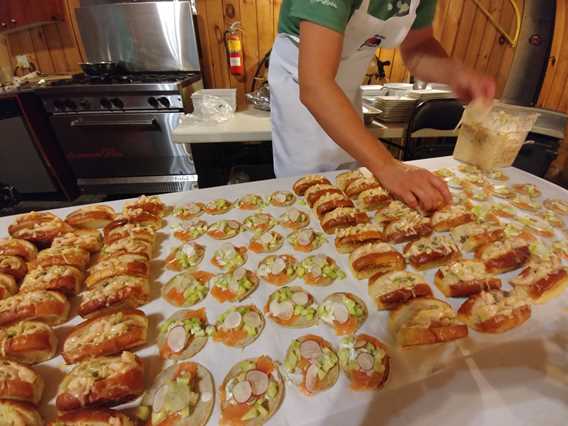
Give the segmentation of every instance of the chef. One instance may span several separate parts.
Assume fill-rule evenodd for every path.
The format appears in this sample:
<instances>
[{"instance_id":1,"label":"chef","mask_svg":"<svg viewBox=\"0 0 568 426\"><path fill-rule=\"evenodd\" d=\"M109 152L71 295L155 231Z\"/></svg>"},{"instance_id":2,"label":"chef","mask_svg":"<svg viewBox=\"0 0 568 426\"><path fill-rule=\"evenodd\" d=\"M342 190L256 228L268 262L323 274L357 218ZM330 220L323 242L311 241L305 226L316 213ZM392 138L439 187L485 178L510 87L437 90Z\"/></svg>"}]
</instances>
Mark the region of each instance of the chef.
<instances>
[{"instance_id":1,"label":"chef","mask_svg":"<svg viewBox=\"0 0 568 426\"><path fill-rule=\"evenodd\" d=\"M448 84L459 97L467 102L475 99L490 100L494 97L495 85L493 80L470 69L448 56L433 35L432 25L437 0L283 0L280 13L279 32L272 51L269 73L271 101L275 171L278 177L301 175L338 169L357 162L367 167L391 193L413 207L420 206L428 211L451 201L450 194L444 181L423 169L404 164L394 159L383 145L365 128L361 118L359 87L377 48L400 48L405 64L411 73L421 80Z\"/></svg>"}]
</instances>

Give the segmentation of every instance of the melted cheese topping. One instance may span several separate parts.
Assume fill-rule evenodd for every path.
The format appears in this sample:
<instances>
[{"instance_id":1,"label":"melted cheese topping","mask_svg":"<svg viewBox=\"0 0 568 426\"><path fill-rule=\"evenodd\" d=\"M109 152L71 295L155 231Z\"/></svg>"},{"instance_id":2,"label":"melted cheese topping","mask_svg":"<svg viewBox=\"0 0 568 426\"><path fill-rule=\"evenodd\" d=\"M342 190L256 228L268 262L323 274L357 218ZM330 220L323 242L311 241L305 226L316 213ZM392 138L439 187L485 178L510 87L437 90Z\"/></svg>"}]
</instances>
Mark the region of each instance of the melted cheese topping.
<instances>
[{"instance_id":1,"label":"melted cheese topping","mask_svg":"<svg viewBox=\"0 0 568 426\"><path fill-rule=\"evenodd\" d=\"M484 263L476 260L462 260L449 265L441 266L440 271L442 272L444 281L451 285L460 282L466 282L476 280L481 280L493 277L486 272L486 268Z\"/></svg>"},{"instance_id":2,"label":"melted cheese topping","mask_svg":"<svg viewBox=\"0 0 568 426\"><path fill-rule=\"evenodd\" d=\"M436 212L434 214L432 217L432 223L437 224L441 222L451 220L462 216L468 214L468 210L464 206L460 205L453 205Z\"/></svg>"},{"instance_id":3,"label":"melted cheese topping","mask_svg":"<svg viewBox=\"0 0 568 426\"><path fill-rule=\"evenodd\" d=\"M0 353L2 357L6 357L6 348L8 340L15 337L20 337L29 335L48 330L49 328L48 326L40 322L36 321L22 321L10 326L0 329ZM1 371L0 376L1 378Z\"/></svg>"},{"instance_id":4,"label":"melted cheese topping","mask_svg":"<svg viewBox=\"0 0 568 426\"><path fill-rule=\"evenodd\" d=\"M348 207L340 207L326 214L322 220L322 224L324 224L330 221L337 219L341 217L355 217L355 216L358 212L359 211L354 208Z\"/></svg>"},{"instance_id":5,"label":"melted cheese topping","mask_svg":"<svg viewBox=\"0 0 568 426\"><path fill-rule=\"evenodd\" d=\"M368 190L363 191L359 194L358 198L360 201L364 201L367 199L377 197L387 197L390 195L389 194L384 188L380 187L375 187L377 188L366 189Z\"/></svg>"},{"instance_id":6,"label":"melted cheese topping","mask_svg":"<svg viewBox=\"0 0 568 426\"><path fill-rule=\"evenodd\" d=\"M15 256L4 256L0 257L0 268L4 269L4 268L12 270L16 270L20 268L22 265L22 261L19 257Z\"/></svg>"},{"instance_id":7,"label":"melted cheese topping","mask_svg":"<svg viewBox=\"0 0 568 426\"><path fill-rule=\"evenodd\" d=\"M338 229L335 234L338 239L347 237L367 232L373 232L382 233L384 230L384 226L381 224L360 224L352 227Z\"/></svg>"},{"instance_id":8,"label":"melted cheese topping","mask_svg":"<svg viewBox=\"0 0 568 426\"><path fill-rule=\"evenodd\" d=\"M320 175L309 175L300 179L296 182L295 186L297 185L314 182L315 181L319 181L326 180L326 178L324 176Z\"/></svg>"},{"instance_id":9,"label":"melted cheese topping","mask_svg":"<svg viewBox=\"0 0 568 426\"><path fill-rule=\"evenodd\" d=\"M413 211L409 211L408 213L403 216L399 220L388 225L386 230L387 234L398 232L407 232L415 229L421 226L425 225L430 224L430 219L421 215L417 212Z\"/></svg>"},{"instance_id":10,"label":"melted cheese topping","mask_svg":"<svg viewBox=\"0 0 568 426\"><path fill-rule=\"evenodd\" d=\"M62 256L64 259L66 256L73 257L80 257L88 259L89 255L86 251L82 249L77 247L60 246L58 247L52 247L48 249L42 250L38 255L37 259L40 261L55 256Z\"/></svg>"},{"instance_id":11,"label":"melted cheese topping","mask_svg":"<svg viewBox=\"0 0 568 426\"><path fill-rule=\"evenodd\" d=\"M346 200L347 198L343 194L334 192L336 193L329 193L325 194L318 199L315 203L313 207L314 210L316 210L321 206L326 203L331 201L335 201Z\"/></svg>"},{"instance_id":12,"label":"melted cheese topping","mask_svg":"<svg viewBox=\"0 0 568 426\"><path fill-rule=\"evenodd\" d=\"M80 349L84 346L95 346L125 334L131 329L140 325L139 318L131 315L126 316L121 312L117 312L100 318L94 321L87 326L80 329L74 332L65 340L64 349L67 352Z\"/></svg>"},{"instance_id":13,"label":"melted cheese topping","mask_svg":"<svg viewBox=\"0 0 568 426\"><path fill-rule=\"evenodd\" d=\"M105 299L113 295L119 291L131 288L142 288L141 282L142 284L145 279L127 276L117 276L119 277L114 277L92 289L81 292L82 300L87 301L101 299Z\"/></svg>"},{"instance_id":14,"label":"melted cheese topping","mask_svg":"<svg viewBox=\"0 0 568 426\"><path fill-rule=\"evenodd\" d=\"M25 293L20 293L0 301L0 312L16 310L20 307L35 304L39 304L55 300L60 301L60 298L65 298L54 292L38 290L33 292Z\"/></svg>"},{"instance_id":15,"label":"melted cheese topping","mask_svg":"<svg viewBox=\"0 0 568 426\"><path fill-rule=\"evenodd\" d=\"M363 177L362 173L358 170L353 170L355 171L351 171L340 173L342 174L337 175L336 180L337 185L342 189L345 190L346 187L348 182L357 178Z\"/></svg>"},{"instance_id":16,"label":"melted cheese topping","mask_svg":"<svg viewBox=\"0 0 568 426\"><path fill-rule=\"evenodd\" d=\"M483 292L476 298L472 308L471 315L476 323L486 321L498 315L510 316L513 310L528 304L525 298L523 298L519 293L512 293L508 294L498 290L495 290L487 292Z\"/></svg>"},{"instance_id":17,"label":"melted cheese topping","mask_svg":"<svg viewBox=\"0 0 568 426\"><path fill-rule=\"evenodd\" d=\"M29 368L20 365L14 362L7 360L0 360L0 381L4 386L6 381L19 380L29 383L35 383L38 379L38 377L34 371Z\"/></svg>"},{"instance_id":18,"label":"melted cheese topping","mask_svg":"<svg viewBox=\"0 0 568 426\"><path fill-rule=\"evenodd\" d=\"M358 259L367 255L372 254L377 254L394 252L397 253L394 247L387 243L373 243L371 244L367 244L356 249L352 252L350 256L350 260L352 263Z\"/></svg>"},{"instance_id":19,"label":"melted cheese topping","mask_svg":"<svg viewBox=\"0 0 568 426\"><path fill-rule=\"evenodd\" d=\"M361 191L361 189L379 185L378 181L373 177L362 177L357 179L352 182L347 186L346 191L347 193Z\"/></svg>"},{"instance_id":20,"label":"melted cheese topping","mask_svg":"<svg viewBox=\"0 0 568 426\"><path fill-rule=\"evenodd\" d=\"M556 261L544 261L546 262L532 263L518 276L511 280L511 284L518 286L529 286L547 277L556 273L561 270L566 270L566 268L562 266Z\"/></svg>"},{"instance_id":21,"label":"melted cheese topping","mask_svg":"<svg viewBox=\"0 0 568 426\"><path fill-rule=\"evenodd\" d=\"M324 190L334 190L339 189L334 186L335 185L327 184L316 184L307 189L304 195L305 198L309 198L310 195L318 192Z\"/></svg>"},{"instance_id":22,"label":"melted cheese topping","mask_svg":"<svg viewBox=\"0 0 568 426\"><path fill-rule=\"evenodd\" d=\"M422 254L440 253L445 255L460 251L450 236L442 235L434 235L436 236L422 238L412 243L409 249L406 253L407 256L414 256Z\"/></svg>"},{"instance_id":23,"label":"melted cheese topping","mask_svg":"<svg viewBox=\"0 0 568 426\"><path fill-rule=\"evenodd\" d=\"M413 310L403 325L404 327L415 328L428 328L434 324L449 325L456 322L457 315L456 314L449 305L438 301L432 301L426 305L422 303L410 305Z\"/></svg>"},{"instance_id":24,"label":"melted cheese topping","mask_svg":"<svg viewBox=\"0 0 568 426\"><path fill-rule=\"evenodd\" d=\"M518 238L506 239L508 240L498 241L494 242L485 248L481 254L481 259L484 261L500 257L514 250L519 248L528 246L528 243L522 239Z\"/></svg>"},{"instance_id":25,"label":"melted cheese topping","mask_svg":"<svg viewBox=\"0 0 568 426\"><path fill-rule=\"evenodd\" d=\"M127 239L122 239L104 247L103 252L105 254L118 252L120 251L124 251L128 253L145 253L150 250L148 242L141 240L126 238Z\"/></svg>"},{"instance_id":26,"label":"melted cheese topping","mask_svg":"<svg viewBox=\"0 0 568 426\"><path fill-rule=\"evenodd\" d=\"M369 291L371 294L371 288L374 297L379 297L396 291L402 289L413 289L418 284L425 283L425 279L419 274L405 271L395 271L382 276L371 284Z\"/></svg>"}]
</instances>

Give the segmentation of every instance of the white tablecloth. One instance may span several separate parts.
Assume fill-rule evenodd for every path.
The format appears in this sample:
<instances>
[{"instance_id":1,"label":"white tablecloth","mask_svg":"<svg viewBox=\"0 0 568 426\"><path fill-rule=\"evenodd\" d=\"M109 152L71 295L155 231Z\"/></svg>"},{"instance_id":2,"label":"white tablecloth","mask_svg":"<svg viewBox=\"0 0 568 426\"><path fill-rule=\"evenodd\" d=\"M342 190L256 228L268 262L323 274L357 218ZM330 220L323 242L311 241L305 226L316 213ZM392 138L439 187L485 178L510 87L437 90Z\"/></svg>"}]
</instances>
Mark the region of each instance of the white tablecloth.
<instances>
[{"instance_id":1,"label":"white tablecloth","mask_svg":"<svg viewBox=\"0 0 568 426\"><path fill-rule=\"evenodd\" d=\"M422 425L566 425L568 417L568 293L548 305L535 307L531 320L517 332L495 338L489 350L485 338L478 342L473 335L470 344L477 352L480 341L484 350L464 359L464 346L448 345L436 348L421 348L409 357L394 358L391 381L385 390L373 393L355 393L349 390L347 380L342 376L334 388L315 397L307 398L288 385L284 404L269 424L274 425ZM320 334L336 345L338 340L325 325L305 330L284 330L267 319L267 326L257 342L241 351L210 341L194 359L211 369L218 387L229 367L240 360L265 353L282 361L287 347L293 338L309 333ZM192 201L207 201L220 197L233 199L251 192L267 195L275 189L290 189L295 178L284 179L164 195L161 199L171 205ZM177 310L159 298L159 289L174 273L163 270L163 259L177 243L166 228L153 267L153 301L142 308L149 315L151 329ZM367 295L366 282L353 280L349 274L347 279L327 289L308 289L320 301L331 292L349 290L363 297L372 315L361 331L377 335L389 343L385 334L386 313L377 314ZM48 380L41 412L50 420L54 414L53 398L64 373L60 356L35 368ZM542 188L545 197L568 198L565 190L519 170L507 169L512 182L534 182ZM136 352L144 359L148 384L163 367L154 344ZM206 306L210 323L228 307L209 297L199 306ZM274 287L263 283L247 302L262 306ZM455 167L455 163L450 157L415 162L426 168ZM216 272L208 262L217 243L205 236L199 242L208 246L202 269ZM248 213L234 210L222 217L203 216L209 223L227 217L243 219ZM76 317L56 330L62 338L72 325L79 323L81 318ZM0 236L7 235L7 227L15 217L0 218ZM238 245L245 245L251 237L247 232L230 241ZM250 254L247 267L254 269L262 256ZM343 269L347 271L347 257L335 255ZM278 252L294 254L299 259L304 258L286 246ZM217 405L209 425L217 424L219 416ZM74 209L60 209L53 212L62 217ZM329 238L322 251L332 250L333 239ZM123 201L107 203L119 211ZM275 216L284 209L269 209ZM177 221L174 217L168 217L169 225ZM155 342L155 332L151 332L151 343ZM312 220L312 227L319 228L318 223Z\"/></svg>"}]
</instances>

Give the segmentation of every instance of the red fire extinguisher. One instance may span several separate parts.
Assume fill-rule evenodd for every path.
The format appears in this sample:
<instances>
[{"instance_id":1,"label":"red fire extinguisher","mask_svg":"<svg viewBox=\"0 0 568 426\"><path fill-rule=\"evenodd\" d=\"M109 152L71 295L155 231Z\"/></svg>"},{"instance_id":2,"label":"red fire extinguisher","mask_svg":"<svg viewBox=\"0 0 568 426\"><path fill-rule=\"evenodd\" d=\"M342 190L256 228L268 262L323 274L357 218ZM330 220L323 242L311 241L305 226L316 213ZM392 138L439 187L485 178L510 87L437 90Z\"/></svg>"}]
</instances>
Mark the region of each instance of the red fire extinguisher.
<instances>
[{"instance_id":1,"label":"red fire extinguisher","mask_svg":"<svg viewBox=\"0 0 568 426\"><path fill-rule=\"evenodd\" d=\"M225 33L225 41L231 74L238 76L242 76L245 74L243 50L242 45L242 32L239 21L233 23Z\"/></svg>"}]
</instances>

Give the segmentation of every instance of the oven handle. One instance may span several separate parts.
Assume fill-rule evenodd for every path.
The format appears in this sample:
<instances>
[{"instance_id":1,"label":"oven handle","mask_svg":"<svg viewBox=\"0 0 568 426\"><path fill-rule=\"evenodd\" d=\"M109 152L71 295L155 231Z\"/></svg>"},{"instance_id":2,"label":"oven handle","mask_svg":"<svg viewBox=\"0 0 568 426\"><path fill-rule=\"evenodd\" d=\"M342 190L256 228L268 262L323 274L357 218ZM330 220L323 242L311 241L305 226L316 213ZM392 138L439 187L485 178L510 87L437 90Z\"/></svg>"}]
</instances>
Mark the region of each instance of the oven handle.
<instances>
[{"instance_id":1,"label":"oven handle","mask_svg":"<svg viewBox=\"0 0 568 426\"><path fill-rule=\"evenodd\" d=\"M71 127L146 127L154 129L155 128L159 129L159 124L156 119L144 120L134 120L112 121L90 121L85 119L79 118L70 122Z\"/></svg>"}]
</instances>

